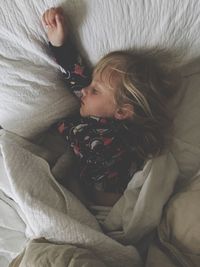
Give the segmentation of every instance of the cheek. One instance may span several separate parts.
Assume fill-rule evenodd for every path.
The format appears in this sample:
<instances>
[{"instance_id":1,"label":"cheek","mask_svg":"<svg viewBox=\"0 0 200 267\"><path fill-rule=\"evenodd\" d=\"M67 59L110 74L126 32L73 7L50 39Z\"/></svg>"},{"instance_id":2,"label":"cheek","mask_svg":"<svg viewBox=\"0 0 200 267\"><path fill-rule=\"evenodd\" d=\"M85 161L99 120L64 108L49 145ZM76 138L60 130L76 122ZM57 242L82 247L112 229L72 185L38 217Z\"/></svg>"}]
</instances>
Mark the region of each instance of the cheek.
<instances>
[{"instance_id":1,"label":"cheek","mask_svg":"<svg viewBox=\"0 0 200 267\"><path fill-rule=\"evenodd\" d=\"M84 98L84 105L81 106L80 112L82 116L86 116L90 115L102 117L113 117L114 111L115 113L116 106L113 99L110 95L106 95L102 97L97 96L93 97L92 97L88 95L85 97Z\"/></svg>"}]
</instances>

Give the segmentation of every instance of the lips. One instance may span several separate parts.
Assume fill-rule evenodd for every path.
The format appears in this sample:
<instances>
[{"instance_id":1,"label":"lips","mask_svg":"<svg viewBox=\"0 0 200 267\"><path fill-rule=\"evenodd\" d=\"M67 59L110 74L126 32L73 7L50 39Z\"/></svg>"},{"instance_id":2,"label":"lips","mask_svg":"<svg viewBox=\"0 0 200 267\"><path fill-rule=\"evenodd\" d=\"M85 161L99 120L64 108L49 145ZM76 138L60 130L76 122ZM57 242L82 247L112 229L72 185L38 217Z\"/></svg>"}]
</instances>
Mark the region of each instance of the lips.
<instances>
[{"instance_id":1,"label":"lips","mask_svg":"<svg viewBox=\"0 0 200 267\"><path fill-rule=\"evenodd\" d=\"M80 99L81 105L84 105L84 103L82 99L83 98Z\"/></svg>"}]
</instances>

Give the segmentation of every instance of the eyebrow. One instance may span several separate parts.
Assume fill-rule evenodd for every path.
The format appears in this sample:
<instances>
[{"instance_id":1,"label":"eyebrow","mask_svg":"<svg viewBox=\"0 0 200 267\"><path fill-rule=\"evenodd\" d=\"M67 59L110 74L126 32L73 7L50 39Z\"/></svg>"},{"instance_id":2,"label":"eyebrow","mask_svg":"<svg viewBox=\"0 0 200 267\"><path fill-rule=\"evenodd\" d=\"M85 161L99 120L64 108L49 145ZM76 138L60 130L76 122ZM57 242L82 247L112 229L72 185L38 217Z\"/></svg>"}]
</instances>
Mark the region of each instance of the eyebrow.
<instances>
[{"instance_id":1,"label":"eyebrow","mask_svg":"<svg viewBox=\"0 0 200 267\"><path fill-rule=\"evenodd\" d=\"M97 89L100 89L100 91L103 86L100 85L99 87L99 82L94 82L95 87L94 85L94 87Z\"/></svg>"}]
</instances>

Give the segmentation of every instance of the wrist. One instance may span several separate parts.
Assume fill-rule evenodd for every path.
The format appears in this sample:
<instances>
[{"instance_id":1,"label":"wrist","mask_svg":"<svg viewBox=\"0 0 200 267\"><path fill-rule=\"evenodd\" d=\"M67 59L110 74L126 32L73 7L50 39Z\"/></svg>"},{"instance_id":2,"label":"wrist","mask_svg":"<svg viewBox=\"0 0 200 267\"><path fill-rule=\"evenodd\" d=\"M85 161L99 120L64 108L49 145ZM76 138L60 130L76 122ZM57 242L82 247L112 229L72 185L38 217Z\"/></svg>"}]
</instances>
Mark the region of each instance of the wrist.
<instances>
[{"instance_id":1,"label":"wrist","mask_svg":"<svg viewBox=\"0 0 200 267\"><path fill-rule=\"evenodd\" d=\"M59 47L63 46L65 42L64 41L60 42L50 41L49 39L49 43L54 47Z\"/></svg>"},{"instance_id":2,"label":"wrist","mask_svg":"<svg viewBox=\"0 0 200 267\"><path fill-rule=\"evenodd\" d=\"M65 43L61 44L57 44L50 42L49 42L53 47L57 47L58 48L63 46L64 44Z\"/></svg>"},{"instance_id":3,"label":"wrist","mask_svg":"<svg viewBox=\"0 0 200 267\"><path fill-rule=\"evenodd\" d=\"M64 46L65 42L56 43L51 41L49 41L49 44L53 47L58 48Z\"/></svg>"}]
</instances>

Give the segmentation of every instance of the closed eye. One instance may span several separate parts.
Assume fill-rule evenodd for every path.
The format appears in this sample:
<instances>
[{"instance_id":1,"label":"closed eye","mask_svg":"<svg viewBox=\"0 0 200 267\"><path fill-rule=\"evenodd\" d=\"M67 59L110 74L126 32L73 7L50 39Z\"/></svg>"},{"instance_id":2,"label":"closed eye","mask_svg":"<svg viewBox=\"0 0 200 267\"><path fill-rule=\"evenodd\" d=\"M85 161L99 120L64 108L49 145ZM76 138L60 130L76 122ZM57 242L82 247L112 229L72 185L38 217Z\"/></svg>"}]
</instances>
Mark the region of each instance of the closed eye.
<instances>
[{"instance_id":1,"label":"closed eye","mask_svg":"<svg viewBox=\"0 0 200 267\"><path fill-rule=\"evenodd\" d=\"M98 90L94 88L92 88L91 91L92 94L98 94Z\"/></svg>"}]
</instances>

